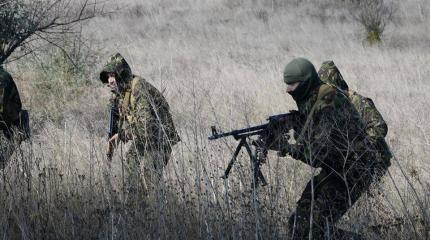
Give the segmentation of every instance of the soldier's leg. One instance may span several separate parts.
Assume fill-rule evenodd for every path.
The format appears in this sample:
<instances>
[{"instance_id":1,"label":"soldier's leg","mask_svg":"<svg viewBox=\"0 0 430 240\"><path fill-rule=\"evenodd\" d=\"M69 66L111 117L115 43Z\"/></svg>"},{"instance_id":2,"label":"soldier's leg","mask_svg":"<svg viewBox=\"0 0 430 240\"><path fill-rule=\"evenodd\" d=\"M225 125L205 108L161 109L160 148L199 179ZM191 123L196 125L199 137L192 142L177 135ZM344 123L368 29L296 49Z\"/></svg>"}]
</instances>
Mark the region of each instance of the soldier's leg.
<instances>
[{"instance_id":1,"label":"soldier's leg","mask_svg":"<svg viewBox=\"0 0 430 240\"><path fill-rule=\"evenodd\" d=\"M139 153L139 150L132 145L127 153L126 152L125 167L124 165L125 170L124 189L126 193L126 200L127 204L131 205L135 205L139 204L140 200L138 199L142 199L144 194L144 186L141 180L140 160L141 162L143 158Z\"/></svg>"},{"instance_id":2,"label":"soldier's leg","mask_svg":"<svg viewBox=\"0 0 430 240\"><path fill-rule=\"evenodd\" d=\"M290 217L289 222L290 235L291 235L293 239L307 239L311 236L312 239L332 239L336 231L334 225L339 218L345 213L351 204L348 197L348 193L345 182L334 174L322 170L321 173L308 183L300 199L297 204L296 212Z\"/></svg>"},{"instance_id":3,"label":"soldier's leg","mask_svg":"<svg viewBox=\"0 0 430 240\"><path fill-rule=\"evenodd\" d=\"M289 221L290 233L296 239L301 239L308 238L311 233L313 239L341 239L346 236L346 232L335 227L336 223L369 187L374 180L374 169L369 168L364 171L350 171L346 181L333 172L330 173L322 170L320 174L314 178L314 180L308 183L304 191L300 200L298 201L296 213L291 216ZM360 237L349 232L348 236L353 236L355 240ZM343 239L352 239L350 237Z\"/></svg>"},{"instance_id":4,"label":"soldier's leg","mask_svg":"<svg viewBox=\"0 0 430 240\"><path fill-rule=\"evenodd\" d=\"M166 164L170 156L170 152L157 151L153 151L151 152L147 152L145 156L145 159L143 165L143 172L144 180L147 184L148 190L150 193L154 193L160 186L161 180L162 182L163 171Z\"/></svg>"},{"instance_id":5,"label":"soldier's leg","mask_svg":"<svg viewBox=\"0 0 430 240\"><path fill-rule=\"evenodd\" d=\"M126 180L126 189L130 196L137 195L141 198L154 197L155 191L159 188L162 178L163 170L170 156L170 151L150 151L146 149L138 144L132 144L129 151L126 156L127 160L126 169L127 173Z\"/></svg>"},{"instance_id":6,"label":"soldier's leg","mask_svg":"<svg viewBox=\"0 0 430 240\"><path fill-rule=\"evenodd\" d=\"M8 139L6 137L1 131L0 134L0 170L4 169L7 165L14 151L14 144Z\"/></svg>"}]
</instances>

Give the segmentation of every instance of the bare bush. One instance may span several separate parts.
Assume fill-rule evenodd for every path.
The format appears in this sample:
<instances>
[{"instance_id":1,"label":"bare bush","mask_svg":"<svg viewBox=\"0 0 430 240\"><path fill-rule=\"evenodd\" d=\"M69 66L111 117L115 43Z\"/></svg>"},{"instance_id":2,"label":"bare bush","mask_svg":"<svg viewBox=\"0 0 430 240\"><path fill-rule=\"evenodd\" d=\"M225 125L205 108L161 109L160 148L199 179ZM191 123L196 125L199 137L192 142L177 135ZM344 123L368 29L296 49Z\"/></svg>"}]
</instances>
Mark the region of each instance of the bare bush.
<instances>
[{"instance_id":1,"label":"bare bush","mask_svg":"<svg viewBox=\"0 0 430 240\"><path fill-rule=\"evenodd\" d=\"M0 64L7 60L12 61L36 50L40 47L40 42L46 42L59 47L59 36L70 33L74 33L74 27L79 23L94 17L98 14L103 12L103 8L99 6L97 1L83 0L78 2L70 0L39 0L35 1L17 0L0 0ZM23 51L12 59L8 59L14 51L19 48Z\"/></svg>"},{"instance_id":2,"label":"bare bush","mask_svg":"<svg viewBox=\"0 0 430 240\"><path fill-rule=\"evenodd\" d=\"M190 0L179 1L173 0L160 1L123 0L150 10L150 14L117 14L85 23L85 29L103 43L103 49L110 52L120 51L129 59L132 67L165 93L183 141L174 147L173 157L167 166L159 200L148 204L147 209L132 209L122 204L122 163L121 150L115 155L108 177L104 177L107 112L108 91L102 88L96 79L86 87L73 91L57 71L70 68L66 58L44 51L37 56L43 60L61 59L66 68L54 67L42 74L37 62L17 61L6 66L16 77L25 104L31 104L32 116L40 116L37 132L31 144L22 146L0 177L0 233L4 238L53 239L288 239L287 224L307 181L319 172L297 161L277 157L272 152L262 170L270 183L254 195L251 186L249 158L241 153L228 180L220 179L235 146L233 140L209 144L207 138L212 124L221 125L227 130L260 123L267 116L294 108L292 99L285 95L281 72L283 65L290 57L308 56L315 64L330 57L337 60L351 87L372 98L389 124L388 142L397 158L375 190L382 194L363 195L338 224L340 228L365 234L370 239L428 239L429 187L429 127L427 119L430 112L429 97L430 86L426 78L429 74L429 32L425 23L416 22L410 7L403 8L402 24L396 28L396 35L406 36L403 52L385 45L375 49L363 48L362 42L355 37L357 26L348 21L326 21L322 23L308 14L308 9L316 8L314 1L305 1L281 11L272 11L265 5L227 5L225 0L200 1ZM57 110L66 112L66 121L42 118ZM256 9L265 9L269 14L269 27L254 14ZM43 82L48 74L59 83L43 85L36 89L31 82ZM406 0L410 5L423 0ZM98 61L101 65L106 59L101 55ZM96 76L98 69L93 67L91 71ZM86 79L75 79L86 84Z\"/></svg>"},{"instance_id":3,"label":"bare bush","mask_svg":"<svg viewBox=\"0 0 430 240\"><path fill-rule=\"evenodd\" d=\"M366 32L366 39L369 44L373 44L381 42L381 38L387 23L391 21L393 16L394 11L394 7L393 3L386 0L354 0L350 2L352 6L351 11L355 19L365 28Z\"/></svg>"}]
</instances>

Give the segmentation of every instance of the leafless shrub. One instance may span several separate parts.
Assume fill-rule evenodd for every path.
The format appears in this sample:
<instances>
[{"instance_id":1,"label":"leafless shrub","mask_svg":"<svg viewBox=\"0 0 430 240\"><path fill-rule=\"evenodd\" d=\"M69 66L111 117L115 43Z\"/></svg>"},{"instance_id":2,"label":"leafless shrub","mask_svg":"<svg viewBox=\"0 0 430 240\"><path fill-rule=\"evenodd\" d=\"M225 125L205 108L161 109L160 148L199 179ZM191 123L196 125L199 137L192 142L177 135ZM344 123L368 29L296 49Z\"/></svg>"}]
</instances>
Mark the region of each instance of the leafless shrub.
<instances>
[{"instance_id":1,"label":"leafless shrub","mask_svg":"<svg viewBox=\"0 0 430 240\"><path fill-rule=\"evenodd\" d=\"M355 19L365 28L366 34L366 40L370 45L381 42L381 39L386 26L390 21L392 21L395 10L393 2L385 0L351 0L351 8L350 10Z\"/></svg>"},{"instance_id":2,"label":"leafless shrub","mask_svg":"<svg viewBox=\"0 0 430 240\"><path fill-rule=\"evenodd\" d=\"M307 14L307 8L315 7L314 1L302 1L293 7L271 12L268 5L251 6L241 1L240 10L247 10L244 15L216 3L211 7L203 3L211 1L166 1L155 4L152 12L159 11L157 18L143 16L139 18L125 14L117 14L97 25L88 25L88 30L101 40L110 39L102 45L106 50L127 52L133 60L132 64L150 80L164 86L183 142L175 146L174 155L166 168L162 198L145 209L129 208L122 204L121 157L117 155L106 178L103 171L106 167L104 156L107 94L98 82L70 93L67 84L59 84L49 92L21 91L26 104L30 102L33 115L46 116L50 109L60 110L67 109L68 117L62 124L46 118L31 145L23 145L0 177L0 235L5 238L54 239L153 239L288 239L287 223L306 182L320 170L307 168L302 163L270 154L267 164L261 167L270 184L254 195L250 187L250 162L242 154L229 179L225 181L219 178L230 159L234 141L228 141L218 144L208 143L209 124L215 119L228 129L259 122L271 113L280 113L294 107L290 98L283 95L281 69L283 63L292 56L308 56L314 59L323 59L329 56L341 59L342 66L352 85L358 86L360 91L373 97L389 122L389 140L400 164L394 162L390 169L393 179L386 175L380 187L382 195L376 197L363 195L342 220L340 228L372 235L367 239L428 239L428 215L422 214L422 209L430 209L428 167L429 154L427 117L429 112L427 76L428 46L424 44L427 35L420 24L414 29L410 30L412 13L407 10L403 25L396 30L408 36L412 30L416 40L424 43L420 48L409 38L402 53L389 48L383 51L361 48L361 43L354 38L354 26L349 22L326 22L324 26ZM15 65L28 63L19 60L8 66L23 91L42 68L31 65L16 69ZM261 8L270 12L271 29L254 27L255 15L247 14ZM399 168L417 171L411 182L417 190L424 208L421 207ZM197 30L192 35L184 35L183 20L187 20L190 27ZM150 31L150 37L135 41L135 31ZM219 12L226 21L215 25L201 24L211 19L220 19ZM420 121L425 137L415 131L414 120ZM190 14L175 15L178 9L187 9ZM122 29L121 34L112 34L111 28ZM405 81L415 84L405 87ZM169 35L162 31L168 27ZM45 60L44 53L37 56ZM288 46L288 54L282 46ZM139 0L128 1L141 4ZM190 3L196 4L189 10ZM133 25L123 23L138 22Z\"/></svg>"},{"instance_id":3,"label":"leafless shrub","mask_svg":"<svg viewBox=\"0 0 430 240\"><path fill-rule=\"evenodd\" d=\"M255 12L255 14L256 18L262 21L263 23L267 24L269 20L269 13L264 9L260 9Z\"/></svg>"},{"instance_id":4,"label":"leafless shrub","mask_svg":"<svg viewBox=\"0 0 430 240\"><path fill-rule=\"evenodd\" d=\"M65 34L74 33L74 27L79 23L92 18L99 14L103 13L103 7L99 5L97 1L83 0L78 2L70 0L39 0L35 1L17 0L0 0L0 63L2 63L7 59L13 61L38 49L41 42L47 42L55 46L59 47L59 37ZM12 59L8 59L14 51L19 48L23 50Z\"/></svg>"}]
</instances>

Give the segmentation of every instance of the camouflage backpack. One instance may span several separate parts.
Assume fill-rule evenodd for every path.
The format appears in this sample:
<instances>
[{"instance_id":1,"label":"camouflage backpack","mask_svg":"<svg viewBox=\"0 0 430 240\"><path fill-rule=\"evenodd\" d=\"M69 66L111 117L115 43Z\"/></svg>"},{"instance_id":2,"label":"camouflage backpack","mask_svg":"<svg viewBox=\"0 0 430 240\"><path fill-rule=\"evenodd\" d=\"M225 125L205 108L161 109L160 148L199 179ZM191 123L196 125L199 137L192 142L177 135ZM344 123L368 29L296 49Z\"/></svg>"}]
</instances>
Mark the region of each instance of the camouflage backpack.
<instances>
[{"instance_id":1,"label":"camouflage backpack","mask_svg":"<svg viewBox=\"0 0 430 240\"><path fill-rule=\"evenodd\" d=\"M388 130L387 126L380 112L379 112L371 99L363 96L355 92L350 90L346 82L333 61L324 61L322 64L318 74L322 81L339 89L346 95L361 117L366 125L366 132L369 136L369 140L376 144L385 163L389 165L389 160L391 159L392 155L388 145L384 139Z\"/></svg>"},{"instance_id":2,"label":"camouflage backpack","mask_svg":"<svg viewBox=\"0 0 430 240\"><path fill-rule=\"evenodd\" d=\"M349 88L347 84L336 65L335 65L333 61L326 61L324 62L323 62L319 71L318 70L318 75L323 82L327 83L336 87L342 90L343 91L348 91L348 87Z\"/></svg>"},{"instance_id":3,"label":"camouflage backpack","mask_svg":"<svg viewBox=\"0 0 430 240\"><path fill-rule=\"evenodd\" d=\"M178 134L173 121L170 111L169 105L167 101L161 92L149 83L144 79L137 76L134 76L131 82L130 94L127 98L127 91L126 94L125 100L122 104L128 104L131 109L136 109L136 99L141 93L146 101L151 107L151 114L153 118L157 120L160 124L161 129L157 129L156 131L161 130L164 132L164 136L168 138L163 140L167 140L169 145L173 146L181 140ZM131 117L132 122L133 117Z\"/></svg>"}]
</instances>

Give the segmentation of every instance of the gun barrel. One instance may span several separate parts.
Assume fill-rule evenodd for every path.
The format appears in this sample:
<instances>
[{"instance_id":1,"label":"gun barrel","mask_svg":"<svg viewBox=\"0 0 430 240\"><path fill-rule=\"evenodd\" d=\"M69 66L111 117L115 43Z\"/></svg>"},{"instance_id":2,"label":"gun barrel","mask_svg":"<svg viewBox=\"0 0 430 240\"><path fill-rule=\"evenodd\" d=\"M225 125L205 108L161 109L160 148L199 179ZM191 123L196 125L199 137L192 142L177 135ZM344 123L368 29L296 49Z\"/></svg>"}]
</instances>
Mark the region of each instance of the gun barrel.
<instances>
[{"instance_id":1,"label":"gun barrel","mask_svg":"<svg viewBox=\"0 0 430 240\"><path fill-rule=\"evenodd\" d=\"M230 136L232 136L236 138L242 135L251 136L251 135L255 135L261 133L261 131L266 129L268 125L269 124L264 124L260 125L254 126L253 127L236 130L231 131L229 132L216 134L212 134L212 136L209 136L208 139L210 140L214 140L225 137Z\"/></svg>"}]
</instances>

